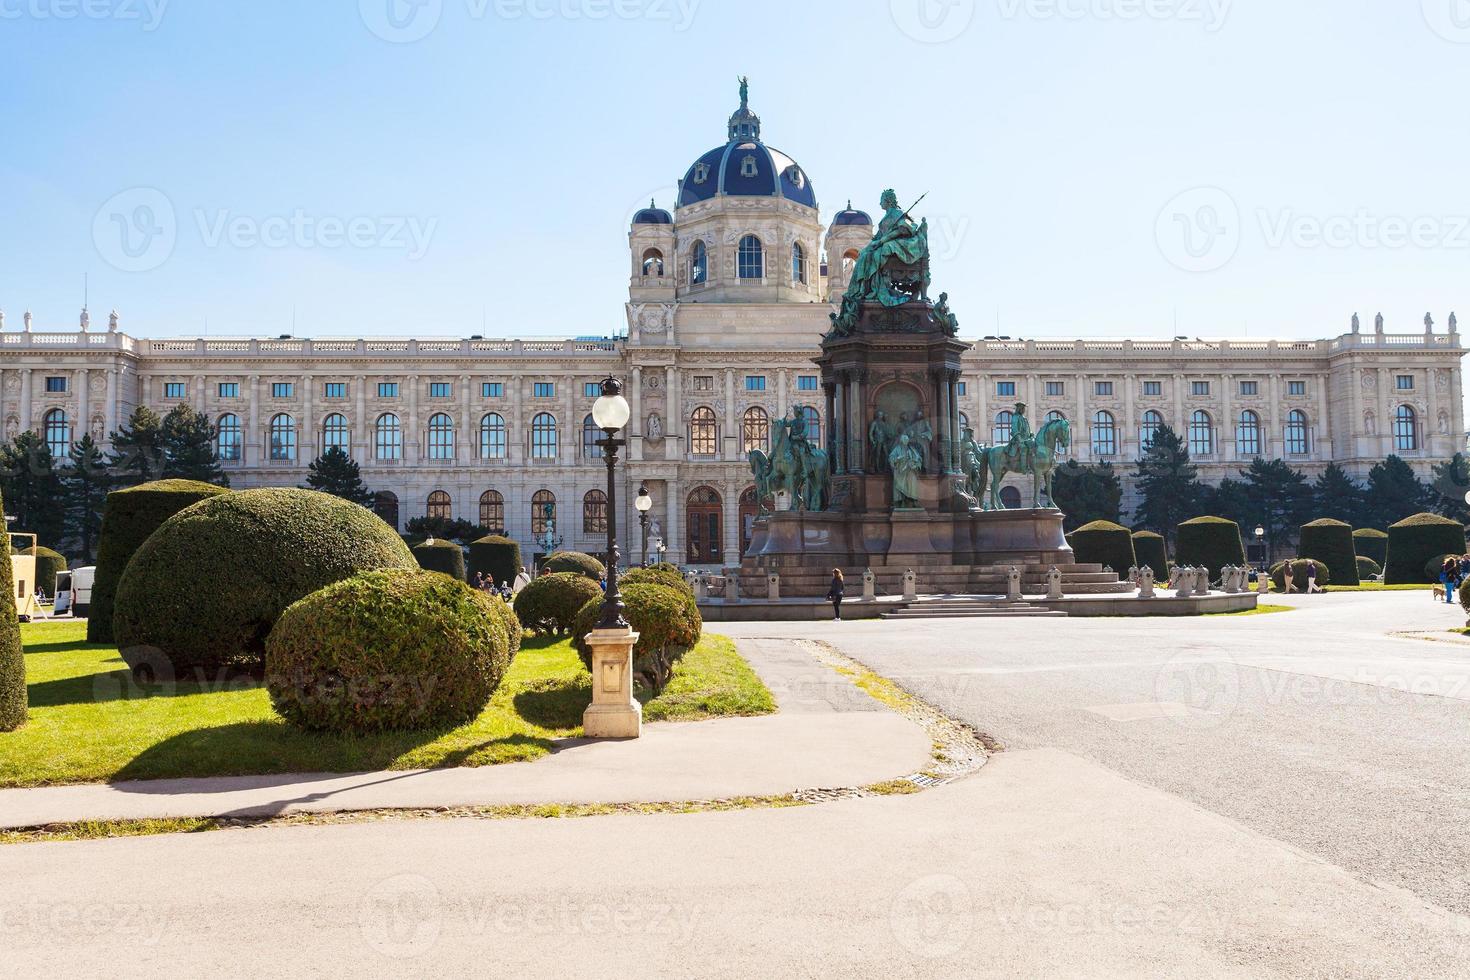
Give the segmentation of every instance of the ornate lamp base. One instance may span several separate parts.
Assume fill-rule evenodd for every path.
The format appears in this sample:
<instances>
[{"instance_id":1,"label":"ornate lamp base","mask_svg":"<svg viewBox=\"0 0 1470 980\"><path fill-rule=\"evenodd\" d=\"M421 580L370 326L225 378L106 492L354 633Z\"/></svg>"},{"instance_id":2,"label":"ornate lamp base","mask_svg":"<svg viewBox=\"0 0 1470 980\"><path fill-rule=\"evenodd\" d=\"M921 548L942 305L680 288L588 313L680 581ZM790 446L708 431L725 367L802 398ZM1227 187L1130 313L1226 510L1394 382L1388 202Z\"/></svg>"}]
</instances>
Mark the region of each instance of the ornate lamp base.
<instances>
[{"instance_id":1,"label":"ornate lamp base","mask_svg":"<svg viewBox=\"0 0 1470 980\"><path fill-rule=\"evenodd\" d=\"M587 635L587 642L590 647L593 684L593 703L585 710L583 721L584 735L589 738L628 739L641 737L642 710L633 693L633 650L639 635L629 628L621 629L598 629Z\"/></svg>"}]
</instances>

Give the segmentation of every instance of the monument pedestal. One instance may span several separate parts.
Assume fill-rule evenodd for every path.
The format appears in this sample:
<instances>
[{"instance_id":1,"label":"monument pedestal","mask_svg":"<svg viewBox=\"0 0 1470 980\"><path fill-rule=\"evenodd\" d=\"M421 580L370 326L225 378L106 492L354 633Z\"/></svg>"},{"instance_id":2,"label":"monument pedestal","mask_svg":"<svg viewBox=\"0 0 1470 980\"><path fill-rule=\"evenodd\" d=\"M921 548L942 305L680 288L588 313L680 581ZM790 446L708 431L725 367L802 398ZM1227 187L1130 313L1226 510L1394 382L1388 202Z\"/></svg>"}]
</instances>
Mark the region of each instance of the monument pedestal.
<instances>
[{"instance_id":1,"label":"monument pedestal","mask_svg":"<svg viewBox=\"0 0 1470 980\"><path fill-rule=\"evenodd\" d=\"M587 635L587 642L591 649L591 671L593 682L593 702L584 710L583 729L586 738L629 739L641 737L641 706L633 695L633 650L640 635L629 629L598 629Z\"/></svg>"}]
</instances>

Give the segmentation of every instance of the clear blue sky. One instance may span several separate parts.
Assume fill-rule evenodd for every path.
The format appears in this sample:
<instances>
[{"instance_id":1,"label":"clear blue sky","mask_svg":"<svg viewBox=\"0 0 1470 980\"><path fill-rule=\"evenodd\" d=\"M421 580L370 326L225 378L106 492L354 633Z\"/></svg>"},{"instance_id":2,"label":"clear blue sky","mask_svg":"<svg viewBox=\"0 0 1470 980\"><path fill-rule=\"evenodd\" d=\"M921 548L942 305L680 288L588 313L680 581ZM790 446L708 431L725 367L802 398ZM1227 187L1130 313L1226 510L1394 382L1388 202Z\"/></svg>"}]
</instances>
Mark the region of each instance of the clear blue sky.
<instances>
[{"instance_id":1,"label":"clear blue sky","mask_svg":"<svg viewBox=\"0 0 1470 980\"><path fill-rule=\"evenodd\" d=\"M1469 314L1470 3L1460 0L804 0L256 0L234 3L164 0L0 0L0 228L0 304L13 331L28 306L42 329L74 325L87 272L95 325L115 305L128 331L149 335L266 334L308 334L529 336L609 333L623 328L627 217L652 194L669 207L674 183L698 154L722 142L740 73L748 73L766 139L806 167L828 217L849 198L870 210L885 185L916 198L936 230L935 287L947 290L968 334L1149 337L1188 336L1323 336L1346 330L1350 314L1384 312L1391 330L1420 331L1423 312ZM256 240L296 213L329 225L278 245ZM161 227L160 198L173 213L173 239L138 236ZM360 220L359 242L347 245L330 223ZM1393 241L1414 220L1416 242ZM128 254L114 213L130 224Z\"/></svg>"}]
</instances>

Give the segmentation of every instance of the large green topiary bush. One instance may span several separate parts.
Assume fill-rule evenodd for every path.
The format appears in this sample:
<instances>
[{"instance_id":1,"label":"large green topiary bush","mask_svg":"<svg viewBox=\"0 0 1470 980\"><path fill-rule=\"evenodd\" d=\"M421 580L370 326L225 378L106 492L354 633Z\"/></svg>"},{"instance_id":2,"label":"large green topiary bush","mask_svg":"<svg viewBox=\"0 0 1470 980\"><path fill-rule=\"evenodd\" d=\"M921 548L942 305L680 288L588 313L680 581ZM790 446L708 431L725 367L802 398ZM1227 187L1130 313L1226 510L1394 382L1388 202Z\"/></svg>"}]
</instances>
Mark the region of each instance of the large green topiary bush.
<instances>
[{"instance_id":1,"label":"large green topiary bush","mask_svg":"<svg viewBox=\"0 0 1470 980\"><path fill-rule=\"evenodd\" d=\"M0 732L12 731L24 725L28 716L28 696L23 649L20 635L13 581L11 559L8 547L0 550L0 583L4 583L5 598L0 598ZM3 501L0 501L0 519L4 512Z\"/></svg>"},{"instance_id":2,"label":"large green topiary bush","mask_svg":"<svg viewBox=\"0 0 1470 980\"><path fill-rule=\"evenodd\" d=\"M1376 578L1382 574L1383 569L1377 562L1370 558L1363 556L1357 556L1356 562L1360 585L1364 581Z\"/></svg>"},{"instance_id":3,"label":"large green topiary bush","mask_svg":"<svg viewBox=\"0 0 1470 980\"><path fill-rule=\"evenodd\" d=\"M1426 572L1425 563L1436 556L1447 554L1462 555L1466 550L1465 529L1458 521L1429 513L1419 513L1389 527L1384 580L1386 584L1421 584L1437 581L1437 575L1431 579Z\"/></svg>"},{"instance_id":4,"label":"large green topiary bush","mask_svg":"<svg viewBox=\"0 0 1470 980\"><path fill-rule=\"evenodd\" d=\"M1238 525L1233 521L1215 516L1204 516L1178 524L1175 563L1187 566L1201 566L1208 569L1211 579L1218 579L1224 565L1244 566L1246 562L1245 552Z\"/></svg>"},{"instance_id":5,"label":"large green topiary bush","mask_svg":"<svg viewBox=\"0 0 1470 980\"><path fill-rule=\"evenodd\" d=\"M1347 523L1331 519L1320 519L1301 526L1298 553L1301 557L1316 560L1324 564L1330 571L1334 584L1346 586L1360 585L1352 527Z\"/></svg>"},{"instance_id":6,"label":"large green topiary bush","mask_svg":"<svg viewBox=\"0 0 1470 980\"><path fill-rule=\"evenodd\" d=\"M577 615L584 605L595 598L600 599L603 592L597 583L578 573L554 573L538 576L515 596L514 611L525 629L555 635L569 634L573 629Z\"/></svg>"},{"instance_id":7,"label":"large green topiary bush","mask_svg":"<svg viewBox=\"0 0 1470 980\"><path fill-rule=\"evenodd\" d=\"M334 583L295 602L283 612L266 640L266 681L273 707L290 723L309 730L353 734L456 726L473 720L483 711L511 663L510 641L494 599L444 575L414 570L366 572Z\"/></svg>"},{"instance_id":8,"label":"large green topiary bush","mask_svg":"<svg viewBox=\"0 0 1470 980\"><path fill-rule=\"evenodd\" d=\"M1076 562L1080 564L1098 564L1109 568L1125 578L1129 569L1137 565L1132 535L1127 528L1109 521L1099 520L1076 529L1070 536Z\"/></svg>"},{"instance_id":9,"label":"large green topiary bush","mask_svg":"<svg viewBox=\"0 0 1470 980\"><path fill-rule=\"evenodd\" d=\"M499 617L507 633L509 640L509 656L513 660L520 650L522 645L524 632L520 622L511 605L497 595L492 595L485 593L495 614Z\"/></svg>"},{"instance_id":10,"label":"large green topiary bush","mask_svg":"<svg viewBox=\"0 0 1470 980\"><path fill-rule=\"evenodd\" d=\"M365 571L392 569L418 570L413 556L395 531L369 510L341 498L309 490L276 488L239 491L201 501L170 518L140 548L126 568L116 598L113 629L124 659L133 667L165 658L176 672L215 672L223 668L258 669L263 661L266 636L286 606L323 587Z\"/></svg>"},{"instance_id":11,"label":"large green topiary bush","mask_svg":"<svg viewBox=\"0 0 1470 980\"><path fill-rule=\"evenodd\" d=\"M1370 558L1381 566L1385 563L1388 539L1386 532L1369 528L1361 528L1353 531L1354 547L1357 555Z\"/></svg>"},{"instance_id":12,"label":"large green topiary bush","mask_svg":"<svg viewBox=\"0 0 1470 980\"><path fill-rule=\"evenodd\" d=\"M1157 582L1167 582L1169 578L1169 565L1165 540L1162 535L1151 531L1139 531L1132 534L1133 544L1137 565L1140 569L1146 566L1152 569Z\"/></svg>"},{"instance_id":13,"label":"large green topiary bush","mask_svg":"<svg viewBox=\"0 0 1470 980\"><path fill-rule=\"evenodd\" d=\"M466 569L463 551L460 545L452 541L440 539L431 539L410 548L419 566L424 570L438 572L448 575L460 581L466 581Z\"/></svg>"},{"instance_id":14,"label":"large green topiary bush","mask_svg":"<svg viewBox=\"0 0 1470 980\"><path fill-rule=\"evenodd\" d=\"M655 694L661 693L668 682L677 661L697 643L702 633L703 621L691 591L649 582L639 582L620 589L627 619L639 638L634 650L634 674L637 681ZM591 649L585 639L600 619L602 602L601 597L586 603L577 615L572 639L584 664L591 671Z\"/></svg>"},{"instance_id":15,"label":"large green topiary bush","mask_svg":"<svg viewBox=\"0 0 1470 980\"><path fill-rule=\"evenodd\" d=\"M601 582L606 572L604 564L593 556L584 553L571 551L560 551L552 554L543 561L543 570L553 573L574 573L581 574L595 582Z\"/></svg>"},{"instance_id":16,"label":"large green topiary bush","mask_svg":"<svg viewBox=\"0 0 1470 980\"><path fill-rule=\"evenodd\" d=\"M499 535L489 535L470 543L469 573L472 578L476 574L483 574L499 585L511 584L522 568L520 545L515 540Z\"/></svg>"},{"instance_id":17,"label":"large green topiary bush","mask_svg":"<svg viewBox=\"0 0 1470 980\"><path fill-rule=\"evenodd\" d=\"M653 583L693 594L693 589L681 573L672 566L666 564L659 566L634 568L619 575L619 586L643 583Z\"/></svg>"},{"instance_id":18,"label":"large green topiary bush","mask_svg":"<svg viewBox=\"0 0 1470 980\"><path fill-rule=\"evenodd\" d=\"M98 540L97 560L88 618L88 641L94 643L114 643L113 622L114 600L123 572L133 555L159 526L175 514L198 501L229 493L228 489L197 481L172 479L156 481L108 493Z\"/></svg>"},{"instance_id":19,"label":"large green topiary bush","mask_svg":"<svg viewBox=\"0 0 1470 980\"><path fill-rule=\"evenodd\" d=\"M35 586L45 591L46 594L54 597L57 574L68 569L67 559L62 554L48 547L40 546L35 549L36 569ZM21 553L28 553L28 549L23 549Z\"/></svg>"},{"instance_id":20,"label":"large green topiary bush","mask_svg":"<svg viewBox=\"0 0 1470 980\"><path fill-rule=\"evenodd\" d=\"M1323 589L1331 580L1331 569L1324 563L1315 559L1298 559L1279 562L1271 567L1270 574L1274 587L1280 592L1285 592L1285 576L1288 565L1291 569L1293 585L1296 590L1304 592L1308 589L1308 569L1315 564L1317 571L1317 586Z\"/></svg>"}]
</instances>

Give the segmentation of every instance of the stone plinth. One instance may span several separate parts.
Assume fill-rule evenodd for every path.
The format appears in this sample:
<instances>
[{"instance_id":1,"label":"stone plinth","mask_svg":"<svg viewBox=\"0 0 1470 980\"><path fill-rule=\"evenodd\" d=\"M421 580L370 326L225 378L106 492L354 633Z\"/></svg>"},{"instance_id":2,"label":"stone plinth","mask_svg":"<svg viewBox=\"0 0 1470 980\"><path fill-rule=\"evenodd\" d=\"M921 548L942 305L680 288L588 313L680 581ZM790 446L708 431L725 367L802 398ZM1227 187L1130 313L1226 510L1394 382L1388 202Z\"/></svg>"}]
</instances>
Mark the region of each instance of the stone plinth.
<instances>
[{"instance_id":1,"label":"stone plinth","mask_svg":"<svg viewBox=\"0 0 1470 980\"><path fill-rule=\"evenodd\" d=\"M598 629L587 635L587 642L591 649L591 672L593 680L593 701L584 712L584 735L589 738L628 739L640 737L642 710L633 693L633 650L640 635L626 629Z\"/></svg>"}]
</instances>

